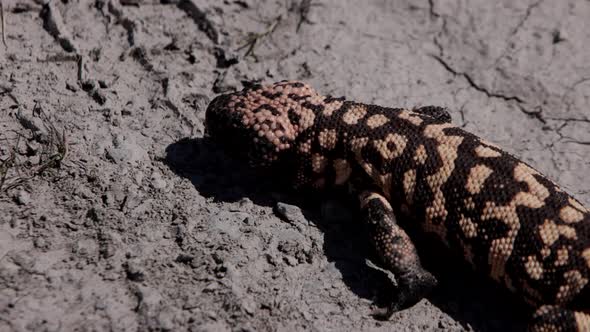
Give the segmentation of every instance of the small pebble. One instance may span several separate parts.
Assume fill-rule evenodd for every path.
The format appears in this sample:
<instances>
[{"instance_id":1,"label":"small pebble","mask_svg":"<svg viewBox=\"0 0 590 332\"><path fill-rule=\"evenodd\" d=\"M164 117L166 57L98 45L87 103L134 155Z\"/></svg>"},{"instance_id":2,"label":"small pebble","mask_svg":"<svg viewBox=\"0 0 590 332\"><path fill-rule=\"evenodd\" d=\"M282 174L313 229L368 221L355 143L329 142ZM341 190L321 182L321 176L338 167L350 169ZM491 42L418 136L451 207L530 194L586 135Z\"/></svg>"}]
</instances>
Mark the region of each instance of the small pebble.
<instances>
[{"instance_id":1,"label":"small pebble","mask_svg":"<svg viewBox=\"0 0 590 332\"><path fill-rule=\"evenodd\" d=\"M244 300L242 304L244 311L250 315L253 315L255 312L257 306L255 302L251 300Z\"/></svg>"},{"instance_id":2,"label":"small pebble","mask_svg":"<svg viewBox=\"0 0 590 332\"><path fill-rule=\"evenodd\" d=\"M275 207L275 214L281 218L291 223L296 224L307 224L307 221L300 208L296 206L280 202L278 202Z\"/></svg>"},{"instance_id":3,"label":"small pebble","mask_svg":"<svg viewBox=\"0 0 590 332\"><path fill-rule=\"evenodd\" d=\"M73 92L77 92L78 90L78 89L75 85L70 83L71 82L66 82L66 89Z\"/></svg>"},{"instance_id":4,"label":"small pebble","mask_svg":"<svg viewBox=\"0 0 590 332\"><path fill-rule=\"evenodd\" d=\"M125 271L126 269L127 278L132 281L141 282L145 280L145 274L143 268L138 262L130 260L124 264Z\"/></svg>"},{"instance_id":5,"label":"small pebble","mask_svg":"<svg viewBox=\"0 0 590 332\"><path fill-rule=\"evenodd\" d=\"M31 198L29 193L27 191L23 190L19 190L16 196L16 200L18 204L23 205L27 205L31 202Z\"/></svg>"},{"instance_id":6,"label":"small pebble","mask_svg":"<svg viewBox=\"0 0 590 332\"><path fill-rule=\"evenodd\" d=\"M163 180L160 173L158 172L153 172L151 176L151 181L152 179L151 185L156 189L161 189L165 188L167 184L165 180Z\"/></svg>"}]
</instances>

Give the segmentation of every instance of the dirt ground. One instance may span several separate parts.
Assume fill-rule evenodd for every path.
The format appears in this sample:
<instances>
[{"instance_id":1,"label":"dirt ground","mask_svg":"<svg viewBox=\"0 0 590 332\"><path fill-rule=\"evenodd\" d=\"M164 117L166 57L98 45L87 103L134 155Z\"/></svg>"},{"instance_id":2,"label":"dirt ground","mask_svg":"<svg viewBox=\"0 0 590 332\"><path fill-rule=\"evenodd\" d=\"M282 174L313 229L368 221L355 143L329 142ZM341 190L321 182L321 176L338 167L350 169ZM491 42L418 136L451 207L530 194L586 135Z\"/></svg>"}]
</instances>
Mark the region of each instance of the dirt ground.
<instances>
[{"instance_id":1,"label":"dirt ground","mask_svg":"<svg viewBox=\"0 0 590 332\"><path fill-rule=\"evenodd\" d=\"M58 1L4 0L5 43L0 43L0 331L431 331L498 331L522 329L530 312L518 300L443 256L431 257L442 281L438 290L414 307L394 315L390 321L376 321L369 313L393 293L391 279L365 264L372 251L360 233L353 206L345 197L333 196L311 202L293 196L271 181L237 164L201 141L206 104L217 94L238 89L252 81L268 83L284 79L303 79L323 93L386 106L442 105L451 108L453 122L508 149L554 179L585 204L590 204L590 1L340 0L64 0Z\"/></svg>"}]
</instances>

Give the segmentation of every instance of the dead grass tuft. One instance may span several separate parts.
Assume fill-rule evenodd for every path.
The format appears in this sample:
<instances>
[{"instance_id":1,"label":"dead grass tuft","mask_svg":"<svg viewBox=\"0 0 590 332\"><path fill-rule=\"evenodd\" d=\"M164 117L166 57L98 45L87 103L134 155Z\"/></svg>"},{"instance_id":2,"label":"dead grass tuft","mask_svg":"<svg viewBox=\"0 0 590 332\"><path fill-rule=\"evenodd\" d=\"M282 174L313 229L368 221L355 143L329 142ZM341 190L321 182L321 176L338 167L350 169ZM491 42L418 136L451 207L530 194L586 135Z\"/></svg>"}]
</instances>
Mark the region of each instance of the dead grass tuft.
<instances>
[{"instance_id":1,"label":"dead grass tuft","mask_svg":"<svg viewBox=\"0 0 590 332\"><path fill-rule=\"evenodd\" d=\"M15 130L10 130L0 133L0 193L22 186L36 177L43 175L52 169L59 169L67 155L68 151L67 137L64 129L59 130L54 121L42 108L40 104L36 104L33 110L32 115L36 120L21 114L16 115L23 129Z\"/></svg>"}]
</instances>

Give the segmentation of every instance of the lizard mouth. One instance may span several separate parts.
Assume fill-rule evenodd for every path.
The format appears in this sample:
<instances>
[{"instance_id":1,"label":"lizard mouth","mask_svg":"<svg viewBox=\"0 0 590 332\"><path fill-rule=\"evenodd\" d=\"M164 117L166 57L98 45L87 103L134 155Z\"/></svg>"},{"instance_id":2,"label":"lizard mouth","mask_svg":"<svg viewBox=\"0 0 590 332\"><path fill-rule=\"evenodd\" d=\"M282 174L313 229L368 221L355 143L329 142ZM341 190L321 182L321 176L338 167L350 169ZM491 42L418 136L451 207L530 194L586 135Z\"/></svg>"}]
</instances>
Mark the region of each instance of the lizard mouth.
<instances>
[{"instance_id":1,"label":"lizard mouth","mask_svg":"<svg viewBox=\"0 0 590 332\"><path fill-rule=\"evenodd\" d=\"M206 111L205 124L205 137L213 141L222 145L233 152L232 155L241 150L245 147L240 147L244 141L245 136L247 136L239 118L239 115L227 105L232 95L228 94L215 97L210 103Z\"/></svg>"},{"instance_id":2,"label":"lizard mouth","mask_svg":"<svg viewBox=\"0 0 590 332\"><path fill-rule=\"evenodd\" d=\"M225 151L231 156L236 158L245 159L251 164L257 166L261 166L270 165L277 157L274 145L258 135L257 131L243 123L243 114L237 110L236 102L231 98L238 94L227 94L218 96L211 101L206 111L205 126L205 137L213 142L222 146Z\"/></svg>"}]
</instances>

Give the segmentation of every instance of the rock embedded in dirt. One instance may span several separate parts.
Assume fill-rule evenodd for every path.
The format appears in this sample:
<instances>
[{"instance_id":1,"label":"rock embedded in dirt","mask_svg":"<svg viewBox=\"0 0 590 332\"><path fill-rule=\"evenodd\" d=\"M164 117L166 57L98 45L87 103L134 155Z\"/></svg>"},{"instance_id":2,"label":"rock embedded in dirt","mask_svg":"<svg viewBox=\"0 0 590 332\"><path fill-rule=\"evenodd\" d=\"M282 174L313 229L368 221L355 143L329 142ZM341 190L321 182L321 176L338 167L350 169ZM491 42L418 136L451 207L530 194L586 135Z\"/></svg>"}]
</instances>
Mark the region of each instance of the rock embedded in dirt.
<instances>
[{"instance_id":1,"label":"rock embedded in dirt","mask_svg":"<svg viewBox=\"0 0 590 332\"><path fill-rule=\"evenodd\" d=\"M167 184L166 182L162 177L161 173L157 171L154 171L151 175L151 185L156 189L162 189L166 188Z\"/></svg>"},{"instance_id":2,"label":"rock embedded in dirt","mask_svg":"<svg viewBox=\"0 0 590 332\"><path fill-rule=\"evenodd\" d=\"M287 203L278 202L275 206L274 210L277 216L284 220L288 221L294 225L307 225L307 220L303 214L300 208L294 205L286 204Z\"/></svg>"},{"instance_id":3,"label":"rock embedded in dirt","mask_svg":"<svg viewBox=\"0 0 590 332\"><path fill-rule=\"evenodd\" d=\"M30 193L24 190L18 190L18 191L15 197L17 203L21 205L29 205L31 202L32 201Z\"/></svg>"},{"instance_id":4,"label":"rock embedded in dirt","mask_svg":"<svg viewBox=\"0 0 590 332\"><path fill-rule=\"evenodd\" d=\"M19 106L16 117L20 124L26 129L30 130L34 133L34 137L37 141L42 142L47 142L48 138L48 132L45 124L42 119L38 116L31 110Z\"/></svg>"},{"instance_id":5,"label":"rock embedded in dirt","mask_svg":"<svg viewBox=\"0 0 590 332\"><path fill-rule=\"evenodd\" d=\"M74 84L68 81L66 83L66 89L67 89L73 92L77 92L78 90L77 86Z\"/></svg>"},{"instance_id":6,"label":"rock embedded in dirt","mask_svg":"<svg viewBox=\"0 0 590 332\"><path fill-rule=\"evenodd\" d=\"M133 259L131 259L124 263L124 268L126 272L127 278L132 281L138 282L142 282L146 280L146 276L144 270L144 268L140 261Z\"/></svg>"}]
</instances>

